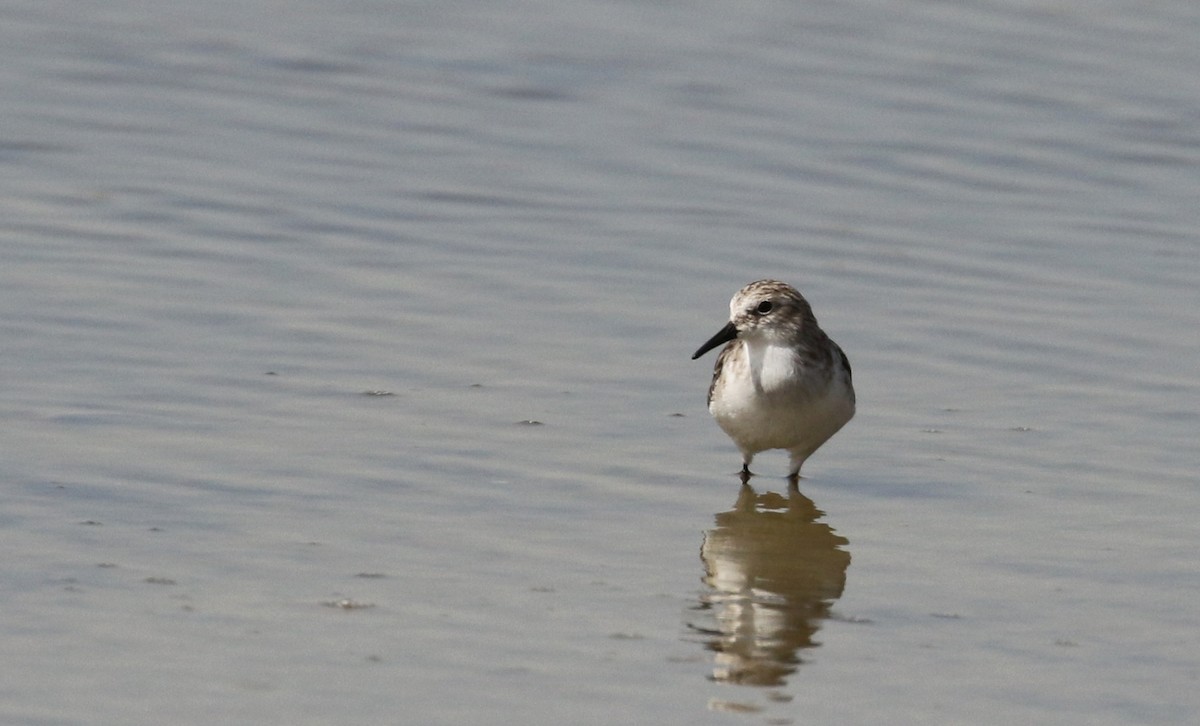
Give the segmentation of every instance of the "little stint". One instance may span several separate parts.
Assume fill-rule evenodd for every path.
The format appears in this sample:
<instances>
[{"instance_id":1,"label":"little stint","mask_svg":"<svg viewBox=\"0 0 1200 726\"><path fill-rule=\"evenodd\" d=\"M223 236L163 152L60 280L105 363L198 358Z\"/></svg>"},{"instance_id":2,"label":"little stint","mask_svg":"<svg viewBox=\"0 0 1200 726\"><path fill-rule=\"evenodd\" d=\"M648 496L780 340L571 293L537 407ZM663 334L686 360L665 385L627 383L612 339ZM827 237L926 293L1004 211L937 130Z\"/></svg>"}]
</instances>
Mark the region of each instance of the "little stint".
<instances>
[{"instance_id":1,"label":"little stint","mask_svg":"<svg viewBox=\"0 0 1200 726\"><path fill-rule=\"evenodd\" d=\"M853 417L856 408L850 364L842 349L821 330L808 302L793 286L774 280L760 280L743 287L730 301L730 322L695 352L693 360L721 344L726 344L717 359L708 393L709 412L742 452L744 480L752 475L748 468L757 452L774 449L786 449L790 457L789 478L796 479L805 460Z\"/></svg>"}]
</instances>

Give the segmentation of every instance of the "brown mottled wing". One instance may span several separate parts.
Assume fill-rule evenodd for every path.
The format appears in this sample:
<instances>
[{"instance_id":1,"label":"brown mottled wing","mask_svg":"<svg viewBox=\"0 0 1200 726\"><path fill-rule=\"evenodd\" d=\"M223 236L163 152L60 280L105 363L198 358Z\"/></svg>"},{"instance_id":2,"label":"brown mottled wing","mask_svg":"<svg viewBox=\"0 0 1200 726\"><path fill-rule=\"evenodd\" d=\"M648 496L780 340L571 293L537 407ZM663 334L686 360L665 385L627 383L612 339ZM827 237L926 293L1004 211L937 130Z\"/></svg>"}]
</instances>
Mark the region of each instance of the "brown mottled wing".
<instances>
[{"instance_id":1,"label":"brown mottled wing","mask_svg":"<svg viewBox=\"0 0 1200 726\"><path fill-rule=\"evenodd\" d=\"M841 369L845 372L847 387L850 400L853 404L855 400L855 393L853 389L852 378L852 370L848 358L842 349L835 343L831 339L830 343L840 362Z\"/></svg>"},{"instance_id":2,"label":"brown mottled wing","mask_svg":"<svg viewBox=\"0 0 1200 726\"><path fill-rule=\"evenodd\" d=\"M730 341L722 350L715 361L713 376L708 391L707 404L711 404L715 388L720 377L727 357L736 346L737 341Z\"/></svg>"},{"instance_id":3,"label":"brown mottled wing","mask_svg":"<svg viewBox=\"0 0 1200 726\"><path fill-rule=\"evenodd\" d=\"M835 343L831 340L830 342L833 349L839 357L841 365L846 372L848 378L852 378L852 372L850 364L847 357L842 349Z\"/></svg>"}]
</instances>

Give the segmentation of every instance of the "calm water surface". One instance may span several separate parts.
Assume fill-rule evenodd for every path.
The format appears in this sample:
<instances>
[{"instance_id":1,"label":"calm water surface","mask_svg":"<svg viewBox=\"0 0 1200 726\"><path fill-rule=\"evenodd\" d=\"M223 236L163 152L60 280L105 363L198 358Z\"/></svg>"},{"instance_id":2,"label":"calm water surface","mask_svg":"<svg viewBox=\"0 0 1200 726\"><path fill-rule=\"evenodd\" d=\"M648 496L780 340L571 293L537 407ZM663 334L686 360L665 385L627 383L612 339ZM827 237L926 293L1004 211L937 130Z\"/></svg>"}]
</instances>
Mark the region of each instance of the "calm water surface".
<instances>
[{"instance_id":1,"label":"calm water surface","mask_svg":"<svg viewBox=\"0 0 1200 726\"><path fill-rule=\"evenodd\" d=\"M1 722L17 724L632 723L1194 723L1200 716L1200 564L1197 559L1200 314L1200 7L1186 2L1055 5L1014 2L699 3L386 3L10 3L0 10L0 326L4 576L0 576ZM787 490L783 454L760 455L752 490L738 487L739 456L703 410L711 362L688 357L724 320L730 294L766 275L797 284L854 363L860 414L810 461L799 491Z\"/></svg>"}]
</instances>

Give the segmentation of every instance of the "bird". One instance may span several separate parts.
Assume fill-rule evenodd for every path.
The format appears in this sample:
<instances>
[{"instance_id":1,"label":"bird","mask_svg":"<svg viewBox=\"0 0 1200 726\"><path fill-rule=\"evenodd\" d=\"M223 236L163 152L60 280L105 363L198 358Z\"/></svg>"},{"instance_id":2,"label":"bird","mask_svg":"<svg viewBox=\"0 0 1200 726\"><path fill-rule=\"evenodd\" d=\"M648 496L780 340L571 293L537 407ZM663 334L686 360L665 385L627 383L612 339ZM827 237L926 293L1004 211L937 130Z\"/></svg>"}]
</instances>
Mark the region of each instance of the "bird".
<instances>
[{"instance_id":1,"label":"bird","mask_svg":"<svg viewBox=\"0 0 1200 726\"><path fill-rule=\"evenodd\" d=\"M693 361L721 344L725 344L716 361L707 399L710 414L741 451L743 460L742 477L744 484L752 475L749 468L755 455L765 450L784 449L791 457L788 478L795 482L805 461L854 416L856 405L850 362L840 347L820 328L808 301L790 284L766 278L746 285L731 298L729 322L692 354Z\"/></svg>"}]
</instances>

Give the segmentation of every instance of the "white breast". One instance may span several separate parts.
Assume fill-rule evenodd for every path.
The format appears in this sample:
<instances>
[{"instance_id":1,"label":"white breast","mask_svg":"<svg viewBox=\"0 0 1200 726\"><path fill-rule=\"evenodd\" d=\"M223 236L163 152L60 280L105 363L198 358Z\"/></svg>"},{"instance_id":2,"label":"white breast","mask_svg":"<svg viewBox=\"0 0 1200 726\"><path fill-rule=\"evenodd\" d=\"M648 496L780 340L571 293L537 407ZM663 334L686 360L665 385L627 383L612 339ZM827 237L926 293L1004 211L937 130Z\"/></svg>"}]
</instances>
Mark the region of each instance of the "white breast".
<instances>
[{"instance_id":1,"label":"white breast","mask_svg":"<svg viewBox=\"0 0 1200 726\"><path fill-rule=\"evenodd\" d=\"M755 389L767 395L795 387L803 378L805 373L798 364L798 360L792 348L780 345L767 343L758 345L747 344L746 348L749 358L751 378Z\"/></svg>"},{"instance_id":2,"label":"white breast","mask_svg":"<svg viewBox=\"0 0 1200 726\"><path fill-rule=\"evenodd\" d=\"M815 450L854 415L853 395L845 378L828 370L805 367L792 348L763 341L747 342L739 360L727 361L722 383L715 391L709 409L720 426L744 452L756 452L770 449Z\"/></svg>"}]
</instances>

